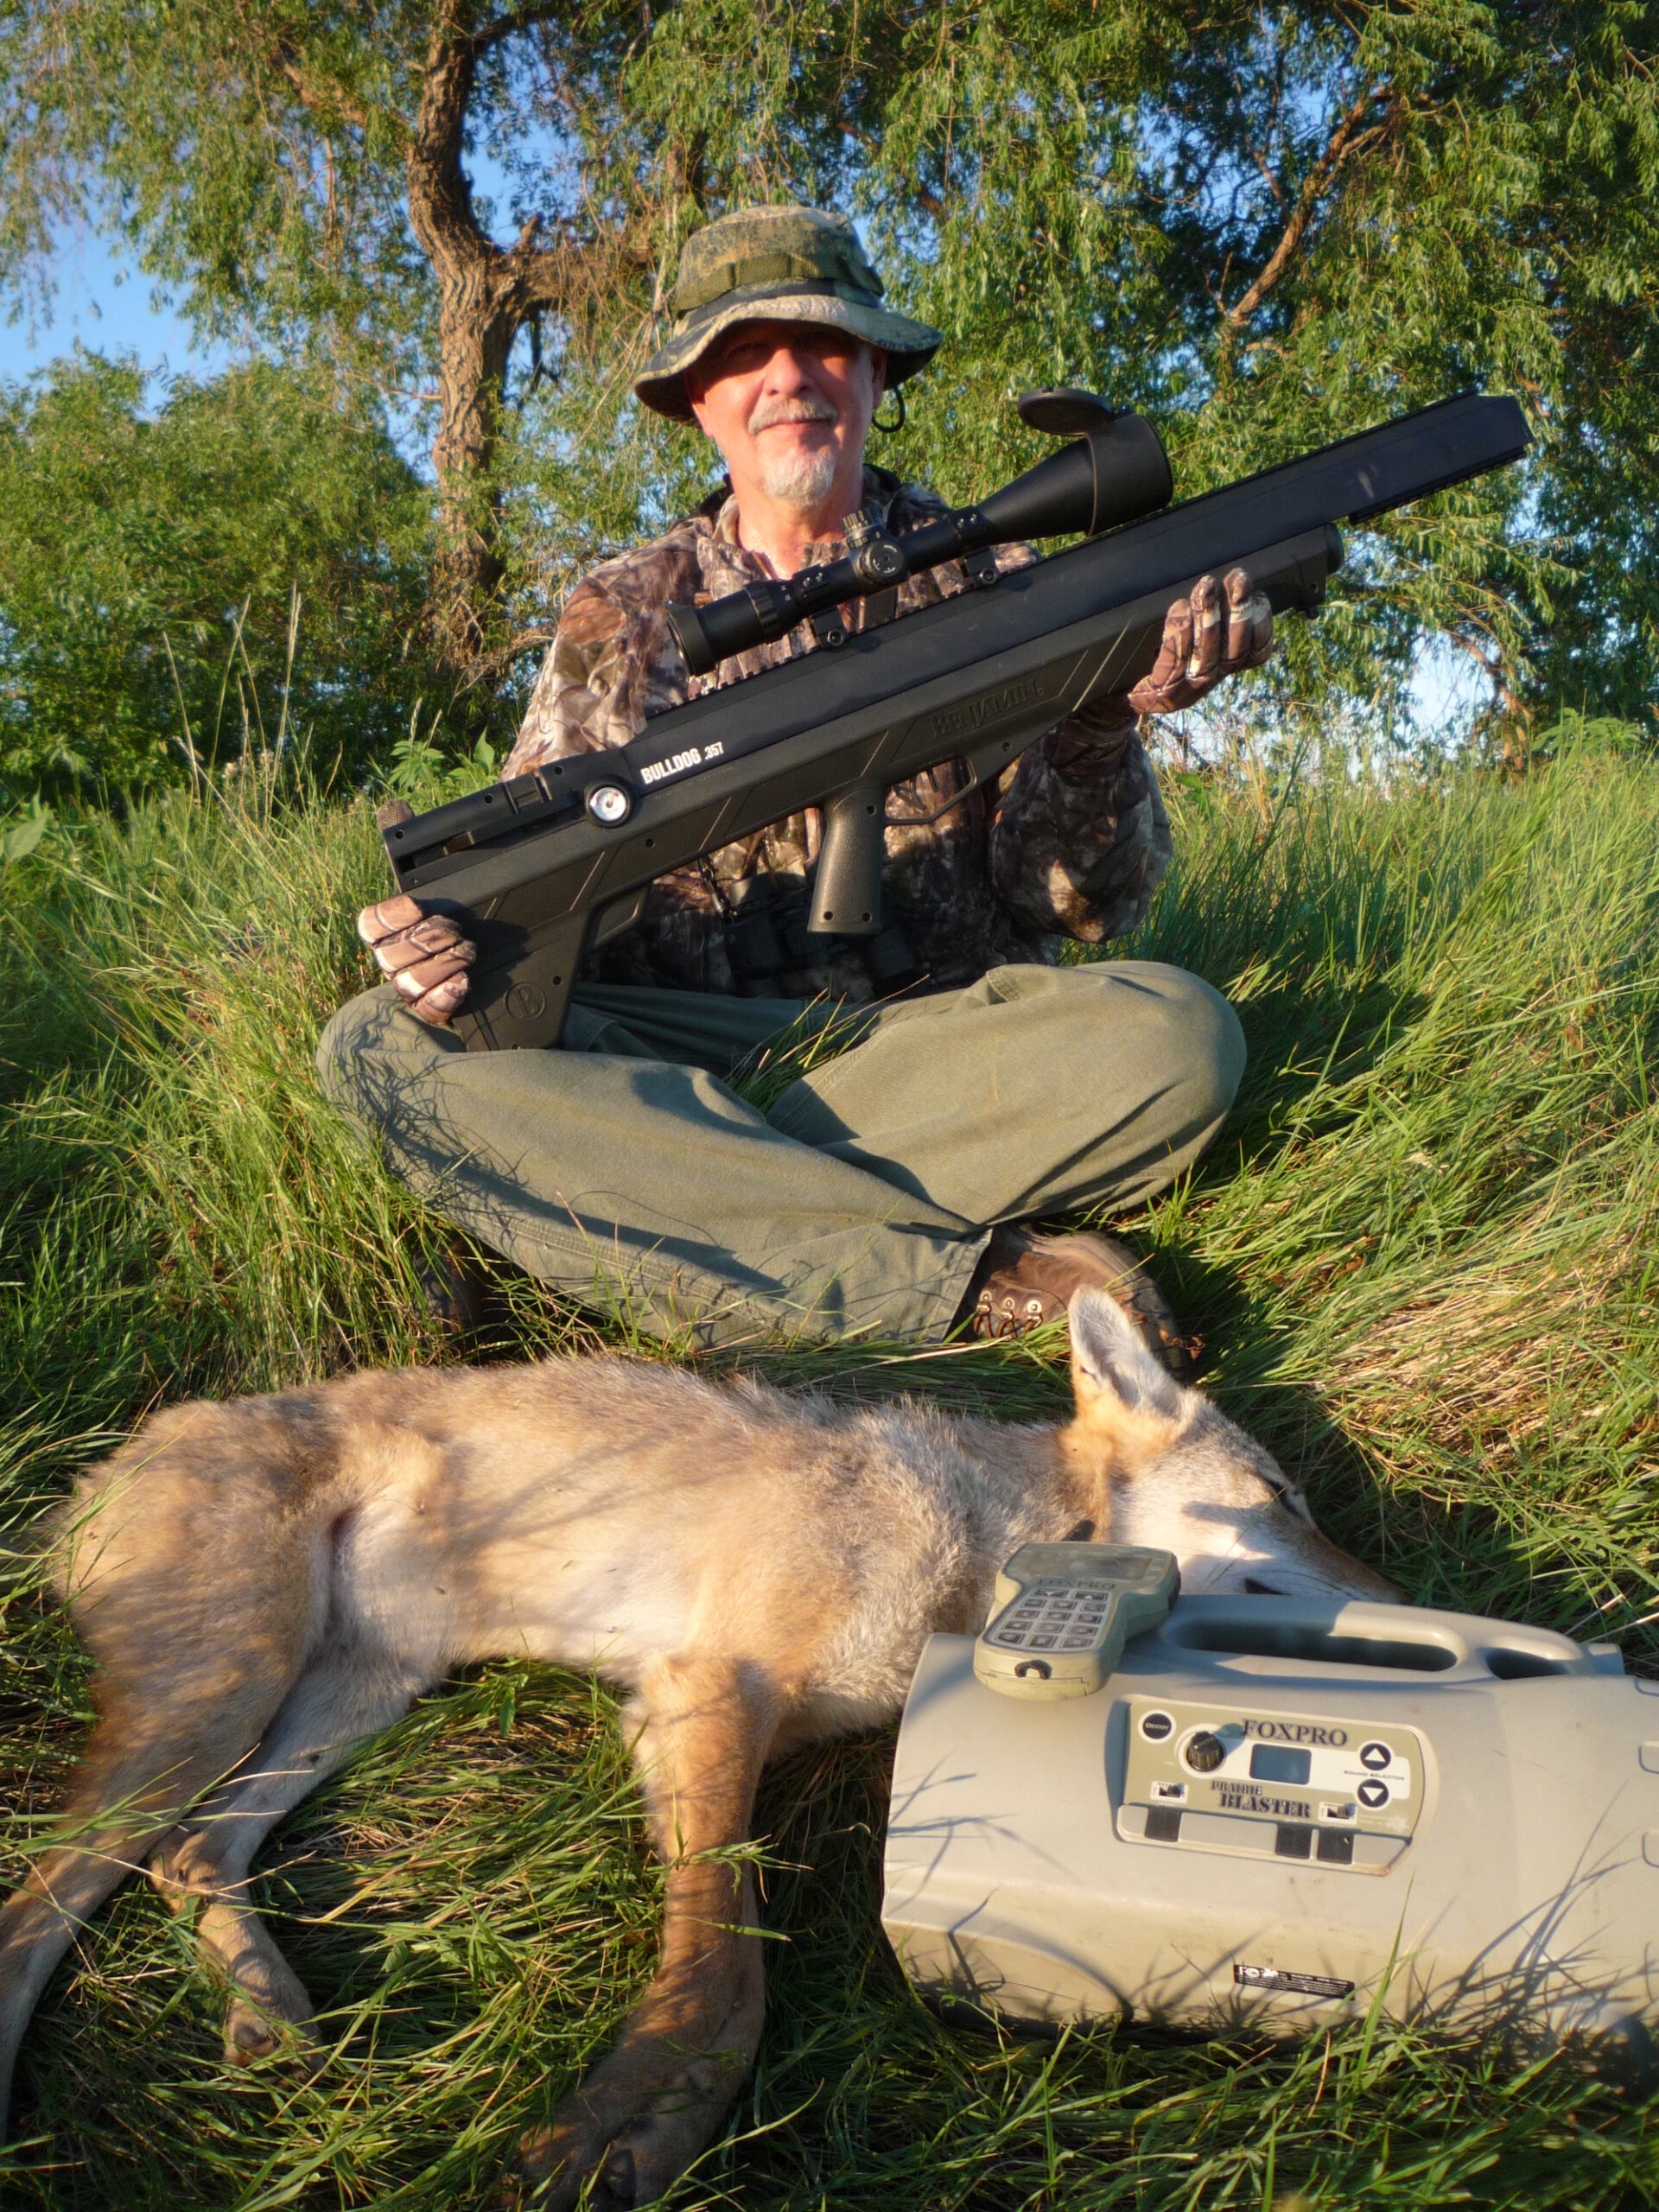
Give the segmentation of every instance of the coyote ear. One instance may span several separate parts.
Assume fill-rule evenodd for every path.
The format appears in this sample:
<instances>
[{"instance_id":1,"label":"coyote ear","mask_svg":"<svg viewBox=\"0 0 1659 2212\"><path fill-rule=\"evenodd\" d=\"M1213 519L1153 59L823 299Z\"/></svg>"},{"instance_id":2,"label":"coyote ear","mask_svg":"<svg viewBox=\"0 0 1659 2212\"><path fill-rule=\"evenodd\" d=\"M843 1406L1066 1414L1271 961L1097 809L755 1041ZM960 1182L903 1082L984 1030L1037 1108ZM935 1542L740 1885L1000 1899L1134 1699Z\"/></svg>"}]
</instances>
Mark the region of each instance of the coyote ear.
<instances>
[{"instance_id":1,"label":"coyote ear","mask_svg":"<svg viewBox=\"0 0 1659 2212\"><path fill-rule=\"evenodd\" d=\"M1092 1286L1080 1288L1071 1300L1068 1311L1073 1385L1080 1415L1100 1412L1110 1417L1125 1414L1160 1422L1176 1420L1181 1409L1182 1391L1147 1349L1130 1319L1112 1296Z\"/></svg>"}]
</instances>

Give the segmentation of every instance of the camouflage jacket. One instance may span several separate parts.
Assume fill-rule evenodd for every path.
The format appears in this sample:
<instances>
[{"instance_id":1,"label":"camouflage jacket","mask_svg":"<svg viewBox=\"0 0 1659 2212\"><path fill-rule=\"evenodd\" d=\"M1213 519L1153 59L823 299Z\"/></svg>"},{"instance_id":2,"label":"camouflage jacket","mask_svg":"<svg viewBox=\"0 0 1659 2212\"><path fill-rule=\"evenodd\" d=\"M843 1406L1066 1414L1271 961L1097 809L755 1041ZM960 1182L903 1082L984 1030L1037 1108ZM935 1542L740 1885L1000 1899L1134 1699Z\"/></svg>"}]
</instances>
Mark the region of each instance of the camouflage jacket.
<instances>
[{"instance_id":1,"label":"camouflage jacket","mask_svg":"<svg viewBox=\"0 0 1659 2212\"><path fill-rule=\"evenodd\" d=\"M1052 962L1061 936L1094 943L1125 933L1143 917L1172 851L1167 819L1133 718L1120 703L1074 717L1029 747L995 789L982 789L925 827L889 826L884 879L885 934L877 941L817 938L805 933L808 877L817 859L822 819L813 809L658 880L639 922L589 958L589 979L778 996L830 995L859 1003L921 975L934 988L963 984L1004 960ZM766 573L736 537L735 500L726 495L645 544L597 567L570 593L503 776L518 776L556 757L621 745L640 733L646 716L818 647L810 629L723 663L712 677L692 678L664 620L667 601L724 596ZM911 612L968 588L960 567L950 563L851 609L855 628ZM874 468L866 470L865 500L898 533L944 511L938 497ZM964 764L947 761L890 792L889 816L934 816L969 780ZM1005 569L1028 563L1030 550L1011 545L998 554ZM836 559L845 547L837 540L811 547L809 561Z\"/></svg>"}]
</instances>

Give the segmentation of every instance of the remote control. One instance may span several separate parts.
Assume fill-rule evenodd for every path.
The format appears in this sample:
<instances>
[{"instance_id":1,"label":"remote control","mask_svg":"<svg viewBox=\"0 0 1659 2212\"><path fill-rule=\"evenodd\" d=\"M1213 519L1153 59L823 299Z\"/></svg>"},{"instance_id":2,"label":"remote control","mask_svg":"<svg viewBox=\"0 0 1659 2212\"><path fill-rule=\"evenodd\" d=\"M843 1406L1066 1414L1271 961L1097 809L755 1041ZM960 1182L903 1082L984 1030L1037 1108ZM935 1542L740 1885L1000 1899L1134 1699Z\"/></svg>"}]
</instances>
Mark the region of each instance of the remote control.
<instances>
[{"instance_id":1,"label":"remote control","mask_svg":"<svg viewBox=\"0 0 1659 2212\"><path fill-rule=\"evenodd\" d=\"M1102 1688L1117 1663L1128 1638L1155 1626L1165 1618L1179 1585L1179 1567L1174 1554L1160 1550L1071 1541L1024 1546L1008 1560L996 1578L991 1618L975 1643L974 1670L980 1681L1006 1695L1052 1699L1089 1695Z\"/></svg>"}]
</instances>

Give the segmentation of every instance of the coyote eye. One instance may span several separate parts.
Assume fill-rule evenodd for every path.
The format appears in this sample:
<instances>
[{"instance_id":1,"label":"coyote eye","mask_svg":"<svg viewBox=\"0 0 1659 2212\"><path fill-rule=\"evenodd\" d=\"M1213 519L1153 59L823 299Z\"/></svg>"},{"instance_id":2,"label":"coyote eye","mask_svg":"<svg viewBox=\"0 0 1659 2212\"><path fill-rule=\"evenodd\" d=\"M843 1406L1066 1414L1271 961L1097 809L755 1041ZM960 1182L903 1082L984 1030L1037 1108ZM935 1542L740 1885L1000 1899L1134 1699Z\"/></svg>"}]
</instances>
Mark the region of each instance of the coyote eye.
<instances>
[{"instance_id":1,"label":"coyote eye","mask_svg":"<svg viewBox=\"0 0 1659 2212\"><path fill-rule=\"evenodd\" d=\"M1277 1468L1264 1475L1274 1495L1274 1501L1310 1528L1314 1526L1313 1517L1303 1495Z\"/></svg>"}]
</instances>

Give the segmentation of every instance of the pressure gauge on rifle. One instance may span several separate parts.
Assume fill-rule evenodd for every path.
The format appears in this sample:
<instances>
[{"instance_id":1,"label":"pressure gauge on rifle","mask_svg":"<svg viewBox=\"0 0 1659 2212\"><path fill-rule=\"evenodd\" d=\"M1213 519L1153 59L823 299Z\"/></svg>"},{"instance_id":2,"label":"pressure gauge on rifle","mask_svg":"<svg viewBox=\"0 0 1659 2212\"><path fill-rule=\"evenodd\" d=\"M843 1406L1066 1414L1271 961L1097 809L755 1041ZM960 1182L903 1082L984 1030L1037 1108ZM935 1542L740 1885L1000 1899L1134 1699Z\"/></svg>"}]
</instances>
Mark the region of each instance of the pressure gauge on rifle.
<instances>
[{"instance_id":1,"label":"pressure gauge on rifle","mask_svg":"<svg viewBox=\"0 0 1659 2212\"><path fill-rule=\"evenodd\" d=\"M606 827L616 827L626 821L632 810L632 798L625 788L616 784L601 783L590 787L586 796L587 810L594 820Z\"/></svg>"}]
</instances>

